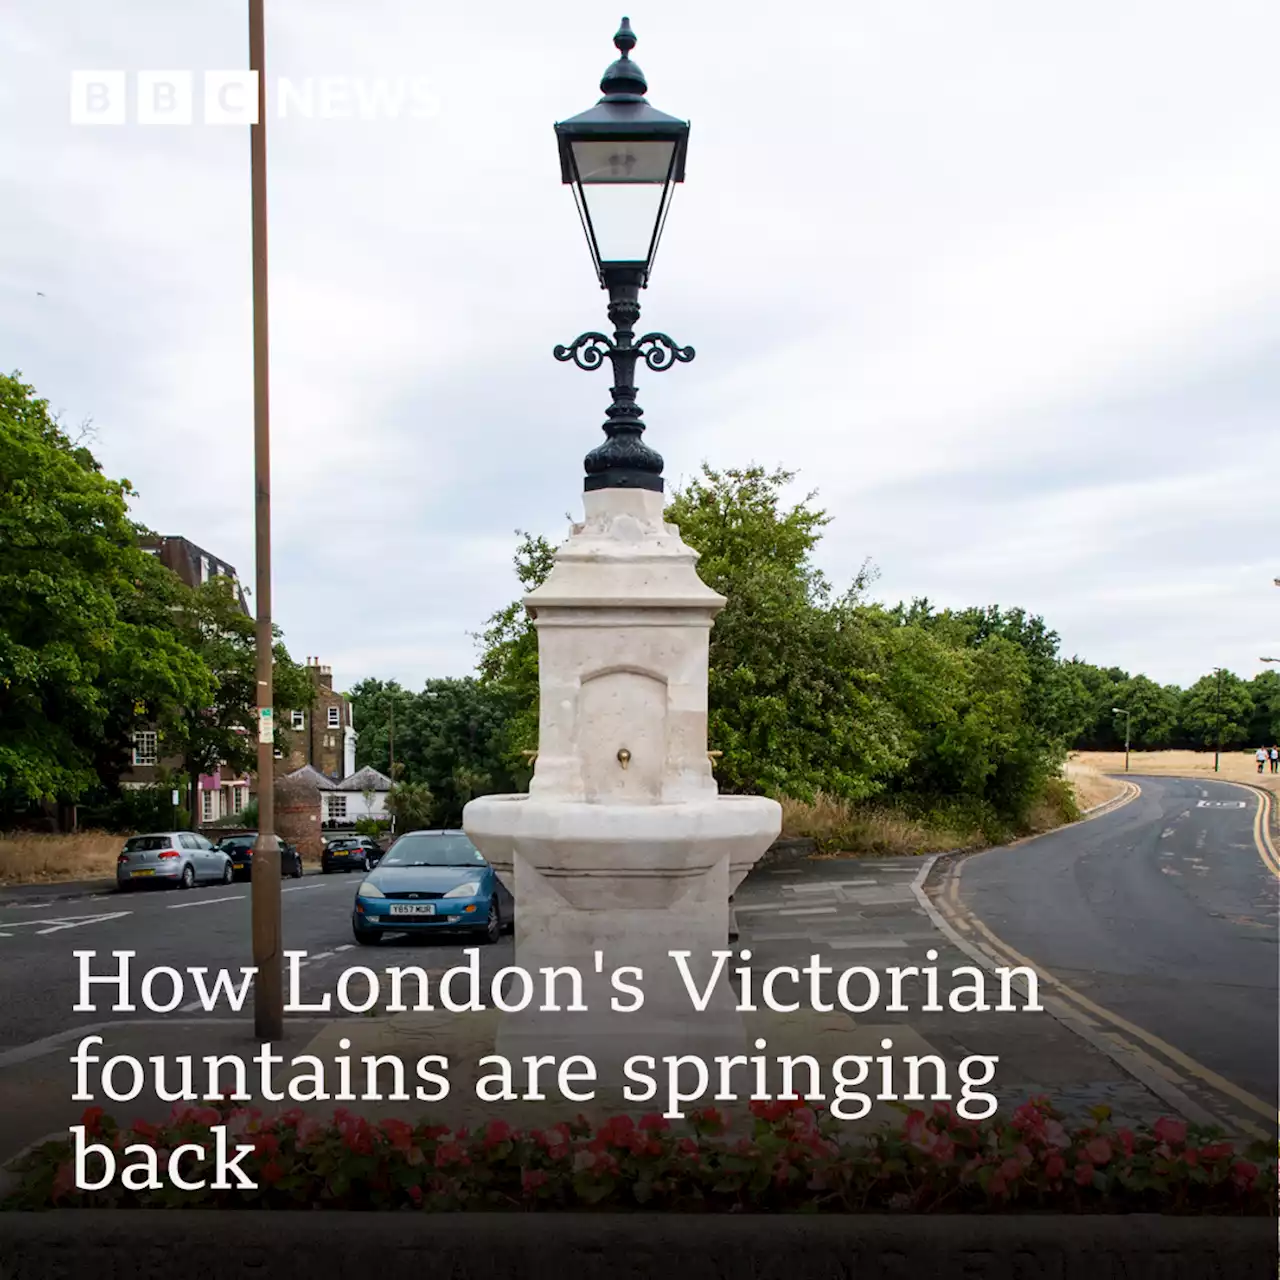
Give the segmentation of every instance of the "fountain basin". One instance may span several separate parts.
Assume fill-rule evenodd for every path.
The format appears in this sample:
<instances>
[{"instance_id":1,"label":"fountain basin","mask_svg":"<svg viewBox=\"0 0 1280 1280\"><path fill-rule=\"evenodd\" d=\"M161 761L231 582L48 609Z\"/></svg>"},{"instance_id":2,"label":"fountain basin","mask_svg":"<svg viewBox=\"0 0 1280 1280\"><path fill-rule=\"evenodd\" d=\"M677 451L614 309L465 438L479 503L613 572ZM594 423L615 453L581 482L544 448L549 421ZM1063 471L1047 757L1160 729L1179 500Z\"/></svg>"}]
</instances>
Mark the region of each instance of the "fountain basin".
<instances>
[{"instance_id":1,"label":"fountain basin","mask_svg":"<svg viewBox=\"0 0 1280 1280\"><path fill-rule=\"evenodd\" d=\"M542 884L570 906L585 910L613 910L624 904L637 911L667 908L698 892L707 877L723 863L730 894L782 829L780 804L758 796L714 796L695 801L666 804L605 804L558 800L525 794L485 796L469 802L463 813L463 828L516 898L521 901L521 863L535 871Z\"/></svg>"}]
</instances>

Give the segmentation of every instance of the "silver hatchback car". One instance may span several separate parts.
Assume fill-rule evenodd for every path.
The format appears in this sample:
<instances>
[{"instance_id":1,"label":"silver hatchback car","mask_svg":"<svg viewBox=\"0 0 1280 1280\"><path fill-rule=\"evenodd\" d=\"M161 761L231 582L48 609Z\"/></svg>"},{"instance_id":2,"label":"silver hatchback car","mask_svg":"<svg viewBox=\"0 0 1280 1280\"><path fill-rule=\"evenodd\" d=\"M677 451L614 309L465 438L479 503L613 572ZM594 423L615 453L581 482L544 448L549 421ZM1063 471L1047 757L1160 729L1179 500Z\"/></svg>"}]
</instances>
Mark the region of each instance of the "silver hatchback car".
<instances>
[{"instance_id":1,"label":"silver hatchback car","mask_svg":"<svg viewBox=\"0 0 1280 1280\"><path fill-rule=\"evenodd\" d=\"M230 856L197 833L181 831L138 835L128 838L117 860L117 884L120 891L127 891L139 884L161 882L187 889L198 883L231 883L235 872Z\"/></svg>"}]
</instances>

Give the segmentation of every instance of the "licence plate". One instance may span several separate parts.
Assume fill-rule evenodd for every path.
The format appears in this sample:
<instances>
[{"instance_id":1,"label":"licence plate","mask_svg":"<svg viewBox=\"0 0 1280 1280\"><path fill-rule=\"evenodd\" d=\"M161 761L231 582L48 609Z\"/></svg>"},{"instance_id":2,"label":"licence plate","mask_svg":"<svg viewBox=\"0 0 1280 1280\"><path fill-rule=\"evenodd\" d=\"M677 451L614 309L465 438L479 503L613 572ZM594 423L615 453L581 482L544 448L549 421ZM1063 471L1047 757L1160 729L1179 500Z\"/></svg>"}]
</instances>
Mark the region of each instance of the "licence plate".
<instances>
[{"instance_id":1,"label":"licence plate","mask_svg":"<svg viewBox=\"0 0 1280 1280\"><path fill-rule=\"evenodd\" d=\"M151 876L155 874L154 869L143 869L141 870L134 870L130 873L132 877Z\"/></svg>"},{"instance_id":2,"label":"licence plate","mask_svg":"<svg viewBox=\"0 0 1280 1280\"><path fill-rule=\"evenodd\" d=\"M426 904L414 903L412 904L390 904L389 909L389 914L395 916L434 916L436 912L435 904Z\"/></svg>"}]
</instances>

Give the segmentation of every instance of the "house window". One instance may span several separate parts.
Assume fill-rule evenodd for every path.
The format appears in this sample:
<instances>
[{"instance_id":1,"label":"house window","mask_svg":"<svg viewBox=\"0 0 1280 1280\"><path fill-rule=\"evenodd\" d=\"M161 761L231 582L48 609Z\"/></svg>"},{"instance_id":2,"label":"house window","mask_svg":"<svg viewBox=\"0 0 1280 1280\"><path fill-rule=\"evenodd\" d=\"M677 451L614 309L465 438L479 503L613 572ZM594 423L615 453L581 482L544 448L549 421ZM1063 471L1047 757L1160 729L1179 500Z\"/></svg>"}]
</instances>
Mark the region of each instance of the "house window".
<instances>
[{"instance_id":1,"label":"house window","mask_svg":"<svg viewBox=\"0 0 1280 1280\"><path fill-rule=\"evenodd\" d=\"M305 717L303 711L299 710L295 710L291 712L291 725L294 730L303 730Z\"/></svg>"},{"instance_id":2,"label":"house window","mask_svg":"<svg viewBox=\"0 0 1280 1280\"><path fill-rule=\"evenodd\" d=\"M328 807L328 816L330 820L347 818L347 795L332 795L327 797Z\"/></svg>"},{"instance_id":3,"label":"house window","mask_svg":"<svg viewBox=\"0 0 1280 1280\"><path fill-rule=\"evenodd\" d=\"M234 787L232 790L232 798L233 812L238 814L243 811L247 789L242 787Z\"/></svg>"},{"instance_id":4,"label":"house window","mask_svg":"<svg viewBox=\"0 0 1280 1280\"><path fill-rule=\"evenodd\" d=\"M216 818L216 804L217 792L208 789L201 792L201 819L203 823L210 823Z\"/></svg>"},{"instance_id":5,"label":"house window","mask_svg":"<svg viewBox=\"0 0 1280 1280\"><path fill-rule=\"evenodd\" d=\"M201 556L201 583L208 583L210 576L210 563L207 556Z\"/></svg>"},{"instance_id":6,"label":"house window","mask_svg":"<svg viewBox=\"0 0 1280 1280\"><path fill-rule=\"evenodd\" d=\"M274 751L274 755L276 759L282 759L284 755L282 748L277 747Z\"/></svg>"},{"instance_id":7,"label":"house window","mask_svg":"<svg viewBox=\"0 0 1280 1280\"><path fill-rule=\"evenodd\" d=\"M340 727L340 708L335 705L328 707L328 722L327 727L332 728L336 728Z\"/></svg>"},{"instance_id":8,"label":"house window","mask_svg":"<svg viewBox=\"0 0 1280 1280\"><path fill-rule=\"evenodd\" d=\"M138 731L133 734L133 744L132 763L136 766L153 766L157 764L157 735L155 731Z\"/></svg>"}]
</instances>

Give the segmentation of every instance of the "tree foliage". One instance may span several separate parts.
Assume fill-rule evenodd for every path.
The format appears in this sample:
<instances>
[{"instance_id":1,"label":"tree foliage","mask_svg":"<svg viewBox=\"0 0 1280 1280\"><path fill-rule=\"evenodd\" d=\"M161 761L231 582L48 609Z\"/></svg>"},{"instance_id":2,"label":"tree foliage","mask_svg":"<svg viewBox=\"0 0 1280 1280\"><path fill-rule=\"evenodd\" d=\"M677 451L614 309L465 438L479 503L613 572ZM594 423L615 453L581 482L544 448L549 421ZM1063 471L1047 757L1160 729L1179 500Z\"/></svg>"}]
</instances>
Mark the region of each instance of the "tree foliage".
<instances>
[{"instance_id":1,"label":"tree foliage","mask_svg":"<svg viewBox=\"0 0 1280 1280\"><path fill-rule=\"evenodd\" d=\"M0 376L0 817L32 802L93 800L110 805L129 758L130 737L137 728L156 728L163 746L161 754L181 756L186 773L205 772L224 761L240 773L252 767L256 753L256 690L253 624L239 608L228 581L216 579L193 592L139 544L144 529L129 517L129 500L136 496L128 480L109 480L88 448L72 440L49 412L48 404L16 376ZM276 643L276 706L285 711L310 705L311 681Z\"/></svg>"}]
</instances>

